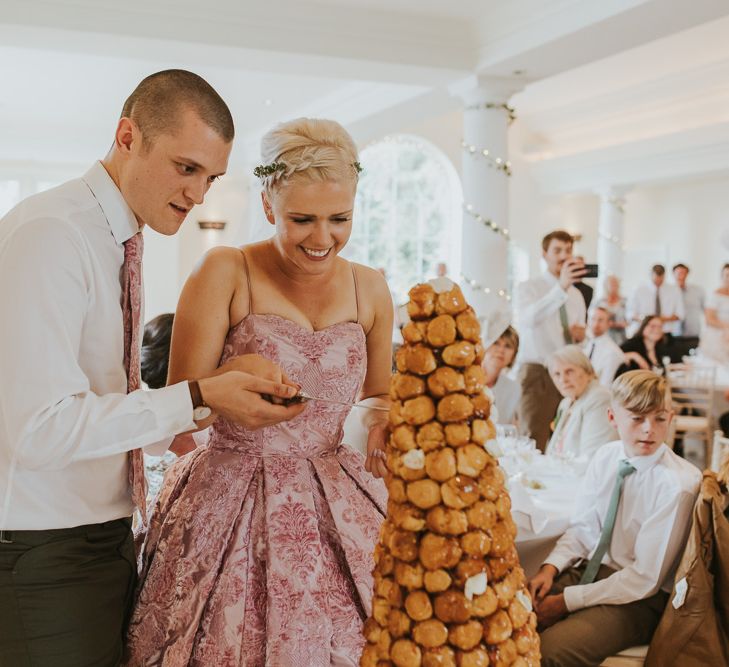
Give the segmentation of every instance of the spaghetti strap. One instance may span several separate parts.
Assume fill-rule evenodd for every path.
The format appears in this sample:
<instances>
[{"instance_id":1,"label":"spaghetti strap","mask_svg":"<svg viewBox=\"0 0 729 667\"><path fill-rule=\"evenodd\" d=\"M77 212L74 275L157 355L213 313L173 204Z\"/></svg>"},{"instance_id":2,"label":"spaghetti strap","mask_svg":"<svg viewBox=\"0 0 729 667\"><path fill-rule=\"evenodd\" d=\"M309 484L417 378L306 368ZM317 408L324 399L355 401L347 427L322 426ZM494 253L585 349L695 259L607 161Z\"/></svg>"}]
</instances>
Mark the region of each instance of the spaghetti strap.
<instances>
[{"instance_id":1,"label":"spaghetti strap","mask_svg":"<svg viewBox=\"0 0 729 667\"><path fill-rule=\"evenodd\" d=\"M253 295L251 281L249 266L247 258L244 250L240 250L243 258L248 289L249 299L249 307L248 314L253 314Z\"/></svg>"},{"instance_id":2,"label":"spaghetti strap","mask_svg":"<svg viewBox=\"0 0 729 667\"><path fill-rule=\"evenodd\" d=\"M354 263L351 264L351 265L354 282L356 307L357 311L356 316L356 323L360 325L360 314L359 301L358 284L357 275Z\"/></svg>"}]
</instances>

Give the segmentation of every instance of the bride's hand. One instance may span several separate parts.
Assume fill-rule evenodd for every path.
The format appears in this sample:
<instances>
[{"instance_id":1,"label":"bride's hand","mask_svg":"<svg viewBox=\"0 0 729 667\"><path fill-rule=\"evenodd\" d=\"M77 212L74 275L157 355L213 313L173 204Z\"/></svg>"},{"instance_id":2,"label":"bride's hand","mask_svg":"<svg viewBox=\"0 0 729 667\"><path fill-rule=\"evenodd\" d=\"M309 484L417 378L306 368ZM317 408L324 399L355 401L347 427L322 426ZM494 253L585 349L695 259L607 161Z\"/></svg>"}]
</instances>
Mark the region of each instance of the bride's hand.
<instances>
[{"instance_id":1,"label":"bride's hand","mask_svg":"<svg viewBox=\"0 0 729 667\"><path fill-rule=\"evenodd\" d=\"M385 423L372 424L368 432L367 447L367 454L365 462L365 469L377 478L384 478L388 473L387 467L385 461L385 451L387 432L387 427Z\"/></svg>"}]
</instances>

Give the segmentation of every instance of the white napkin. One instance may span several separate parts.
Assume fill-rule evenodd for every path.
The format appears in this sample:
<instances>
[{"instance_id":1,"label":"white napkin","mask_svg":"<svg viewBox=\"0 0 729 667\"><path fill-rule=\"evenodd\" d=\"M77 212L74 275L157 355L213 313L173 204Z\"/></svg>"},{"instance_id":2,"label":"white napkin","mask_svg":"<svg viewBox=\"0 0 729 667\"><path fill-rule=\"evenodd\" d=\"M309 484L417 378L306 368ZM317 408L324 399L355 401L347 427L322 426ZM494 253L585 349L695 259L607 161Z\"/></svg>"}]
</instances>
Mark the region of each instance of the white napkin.
<instances>
[{"instance_id":1,"label":"white napkin","mask_svg":"<svg viewBox=\"0 0 729 667\"><path fill-rule=\"evenodd\" d=\"M538 535L545 527L549 518L547 514L535 505L530 496L519 480L515 479L508 484L512 505L512 516L518 528L529 531L534 535Z\"/></svg>"}]
</instances>

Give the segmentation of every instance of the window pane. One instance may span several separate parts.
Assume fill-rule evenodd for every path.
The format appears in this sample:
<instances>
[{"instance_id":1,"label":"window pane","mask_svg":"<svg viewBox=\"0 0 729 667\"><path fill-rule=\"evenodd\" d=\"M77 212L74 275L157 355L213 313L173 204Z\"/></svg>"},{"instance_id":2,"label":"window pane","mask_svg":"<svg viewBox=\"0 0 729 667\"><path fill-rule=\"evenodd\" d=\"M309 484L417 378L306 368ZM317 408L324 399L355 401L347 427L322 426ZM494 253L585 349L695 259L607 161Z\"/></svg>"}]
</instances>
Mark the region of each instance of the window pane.
<instances>
[{"instance_id":1,"label":"window pane","mask_svg":"<svg viewBox=\"0 0 729 667\"><path fill-rule=\"evenodd\" d=\"M453 261L460 237L460 184L453 168L446 156L433 146L415 137L399 136L381 141L363 150L360 159L364 169L360 177L352 237L345 253L348 258L385 270L391 290L399 304L407 301L407 292L413 284L434 277L438 263ZM456 277L457 266L450 266L452 276Z\"/></svg>"},{"instance_id":2,"label":"window pane","mask_svg":"<svg viewBox=\"0 0 729 667\"><path fill-rule=\"evenodd\" d=\"M20 182L16 180L8 180L4 181L0 181L0 217L5 215L9 211L20 201Z\"/></svg>"}]
</instances>

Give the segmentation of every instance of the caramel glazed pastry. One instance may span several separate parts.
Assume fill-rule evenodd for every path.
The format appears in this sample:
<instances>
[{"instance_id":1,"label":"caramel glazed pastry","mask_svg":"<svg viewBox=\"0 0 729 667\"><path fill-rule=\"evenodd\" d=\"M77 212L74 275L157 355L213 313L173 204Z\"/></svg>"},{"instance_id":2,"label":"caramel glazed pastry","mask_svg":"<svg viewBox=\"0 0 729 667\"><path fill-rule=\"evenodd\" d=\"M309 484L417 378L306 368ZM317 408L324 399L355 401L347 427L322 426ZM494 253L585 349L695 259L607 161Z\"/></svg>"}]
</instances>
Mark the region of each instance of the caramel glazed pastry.
<instances>
[{"instance_id":1,"label":"caramel glazed pastry","mask_svg":"<svg viewBox=\"0 0 729 667\"><path fill-rule=\"evenodd\" d=\"M514 544L516 532L502 470L484 446L496 436L481 364L483 357L479 322L457 285L450 282L438 292L431 284L419 284L410 290L409 314L412 321L403 328L405 343L396 354L397 371L392 379L387 465L390 472L388 512L375 551L373 612L363 628L367 642L360 660L361 667L537 667L540 663L540 648L532 602Z\"/></svg>"}]
</instances>

